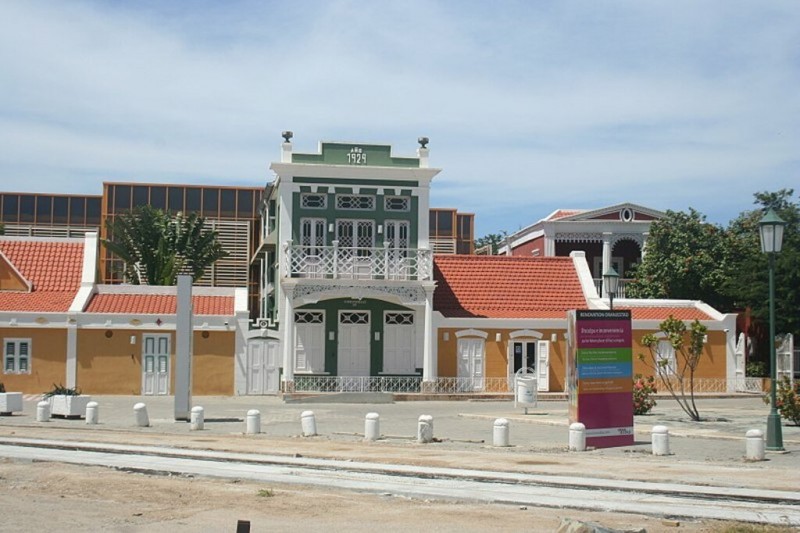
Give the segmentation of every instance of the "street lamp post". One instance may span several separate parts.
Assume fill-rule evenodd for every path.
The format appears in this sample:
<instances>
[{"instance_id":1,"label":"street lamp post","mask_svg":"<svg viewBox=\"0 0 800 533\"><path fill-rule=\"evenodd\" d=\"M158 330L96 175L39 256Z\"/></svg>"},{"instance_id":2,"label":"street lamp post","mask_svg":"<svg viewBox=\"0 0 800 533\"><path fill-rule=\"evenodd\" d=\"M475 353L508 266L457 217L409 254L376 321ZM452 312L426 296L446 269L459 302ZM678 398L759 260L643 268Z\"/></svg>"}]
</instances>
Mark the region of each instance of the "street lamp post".
<instances>
[{"instance_id":1,"label":"street lamp post","mask_svg":"<svg viewBox=\"0 0 800 533\"><path fill-rule=\"evenodd\" d=\"M769 261L769 344L771 368L771 380L770 401L771 407L767 422L766 449L773 451L783 451L782 429L780 416L778 412L776 403L777 399L776 389L777 373L777 364L775 346L775 294L774 281L775 255L781 251L785 223L771 207L759 223L759 229L762 253L768 253Z\"/></svg>"},{"instance_id":2,"label":"street lamp post","mask_svg":"<svg viewBox=\"0 0 800 533\"><path fill-rule=\"evenodd\" d=\"M619 275L613 267L609 266L605 273L603 274L603 278L605 293L609 295L610 301L610 309L613 310L613 300L618 291L619 279Z\"/></svg>"}]
</instances>

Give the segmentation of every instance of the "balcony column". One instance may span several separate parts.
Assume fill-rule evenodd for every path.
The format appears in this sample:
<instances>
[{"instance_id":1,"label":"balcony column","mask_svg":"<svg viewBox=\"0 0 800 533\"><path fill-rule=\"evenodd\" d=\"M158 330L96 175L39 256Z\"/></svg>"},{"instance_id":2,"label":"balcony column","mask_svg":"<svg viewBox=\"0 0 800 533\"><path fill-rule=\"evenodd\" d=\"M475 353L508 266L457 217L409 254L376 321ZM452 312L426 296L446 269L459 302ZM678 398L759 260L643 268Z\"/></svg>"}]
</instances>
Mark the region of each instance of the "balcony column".
<instances>
[{"instance_id":1,"label":"balcony column","mask_svg":"<svg viewBox=\"0 0 800 533\"><path fill-rule=\"evenodd\" d=\"M283 392L294 392L294 326L294 316L293 307L289 291L285 291L284 300L284 313L280 322L283 357L283 365L282 386Z\"/></svg>"},{"instance_id":2,"label":"balcony column","mask_svg":"<svg viewBox=\"0 0 800 533\"><path fill-rule=\"evenodd\" d=\"M425 301L423 353L423 391L432 389L438 376L437 374L438 360L436 346L434 346L434 341L432 321L433 315L433 298L434 288L425 288L426 297Z\"/></svg>"},{"instance_id":3,"label":"balcony column","mask_svg":"<svg viewBox=\"0 0 800 533\"><path fill-rule=\"evenodd\" d=\"M600 272L600 277L602 281L602 276L611 265L611 256L612 252L611 247L611 242L612 232L603 232L602 237L602 262ZM602 288L602 282L601 285Z\"/></svg>"}]
</instances>

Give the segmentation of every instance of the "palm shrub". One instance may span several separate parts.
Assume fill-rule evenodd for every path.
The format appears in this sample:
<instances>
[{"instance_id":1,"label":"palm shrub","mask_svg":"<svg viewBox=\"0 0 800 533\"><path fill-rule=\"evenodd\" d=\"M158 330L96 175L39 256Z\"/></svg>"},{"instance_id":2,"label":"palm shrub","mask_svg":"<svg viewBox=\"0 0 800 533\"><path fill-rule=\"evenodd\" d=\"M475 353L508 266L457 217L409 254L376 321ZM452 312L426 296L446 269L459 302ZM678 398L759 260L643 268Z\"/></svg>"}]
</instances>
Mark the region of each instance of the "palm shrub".
<instances>
[{"instance_id":1,"label":"palm shrub","mask_svg":"<svg viewBox=\"0 0 800 533\"><path fill-rule=\"evenodd\" d=\"M44 393L44 398L49 398L55 396L77 396L81 395L80 389L76 388L71 388L65 387L59 383L59 385L53 384L53 388L51 390Z\"/></svg>"},{"instance_id":2,"label":"palm shrub","mask_svg":"<svg viewBox=\"0 0 800 533\"><path fill-rule=\"evenodd\" d=\"M649 413L657 403L653 395L657 393L657 389L655 385L655 380L653 376L645 378L641 375L637 374L634 379L633 392L633 406L635 415L643 415Z\"/></svg>"}]
</instances>

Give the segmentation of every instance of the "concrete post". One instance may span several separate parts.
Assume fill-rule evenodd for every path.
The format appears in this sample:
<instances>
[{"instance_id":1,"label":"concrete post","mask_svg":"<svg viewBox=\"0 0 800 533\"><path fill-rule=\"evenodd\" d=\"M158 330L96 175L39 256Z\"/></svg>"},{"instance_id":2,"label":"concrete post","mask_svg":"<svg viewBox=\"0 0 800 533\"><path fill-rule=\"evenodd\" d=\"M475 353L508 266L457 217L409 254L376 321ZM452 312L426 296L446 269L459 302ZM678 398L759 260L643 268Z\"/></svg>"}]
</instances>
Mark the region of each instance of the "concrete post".
<instances>
[{"instance_id":1,"label":"concrete post","mask_svg":"<svg viewBox=\"0 0 800 533\"><path fill-rule=\"evenodd\" d=\"M580 452L586 451L586 429L584 424L576 422L569 426L569 450Z\"/></svg>"},{"instance_id":2,"label":"concrete post","mask_svg":"<svg viewBox=\"0 0 800 533\"><path fill-rule=\"evenodd\" d=\"M99 405L96 401L92 401L87 404L86 408L85 419L87 425L94 425L98 424L99 418Z\"/></svg>"},{"instance_id":3,"label":"concrete post","mask_svg":"<svg viewBox=\"0 0 800 533\"><path fill-rule=\"evenodd\" d=\"M37 403L37 411L36 420L39 422L48 422L50 418L50 402L46 400L43 400Z\"/></svg>"},{"instance_id":4,"label":"concrete post","mask_svg":"<svg viewBox=\"0 0 800 533\"><path fill-rule=\"evenodd\" d=\"M134 405L134 410L137 427L149 427L149 418L146 406L146 404L142 403L138 403Z\"/></svg>"},{"instance_id":5,"label":"concrete post","mask_svg":"<svg viewBox=\"0 0 800 533\"><path fill-rule=\"evenodd\" d=\"M669 431L667 427L662 425L653 426L651 434L652 448L652 454L659 456L670 455L669 435Z\"/></svg>"},{"instance_id":6,"label":"concrete post","mask_svg":"<svg viewBox=\"0 0 800 533\"><path fill-rule=\"evenodd\" d=\"M317 435L316 421L314 412L309 410L301 413L301 421L302 433L305 437Z\"/></svg>"},{"instance_id":7,"label":"concrete post","mask_svg":"<svg viewBox=\"0 0 800 533\"><path fill-rule=\"evenodd\" d=\"M421 415L418 420L418 434L417 441L420 443L429 443L433 441L433 417L430 415Z\"/></svg>"},{"instance_id":8,"label":"concrete post","mask_svg":"<svg viewBox=\"0 0 800 533\"><path fill-rule=\"evenodd\" d=\"M493 446L498 447L505 447L509 446L509 421L504 418L499 418L494 421L493 430Z\"/></svg>"},{"instance_id":9,"label":"concrete post","mask_svg":"<svg viewBox=\"0 0 800 533\"><path fill-rule=\"evenodd\" d=\"M192 431L204 429L204 408L200 406L196 406L191 409L190 428Z\"/></svg>"},{"instance_id":10,"label":"concrete post","mask_svg":"<svg viewBox=\"0 0 800 533\"><path fill-rule=\"evenodd\" d=\"M261 433L261 415L259 410L253 409L252 410L248 410L246 418L246 434L250 435L257 434Z\"/></svg>"},{"instance_id":11,"label":"concrete post","mask_svg":"<svg viewBox=\"0 0 800 533\"><path fill-rule=\"evenodd\" d=\"M370 441L374 441L380 439L380 417L378 413L373 412L366 414L365 425L365 440Z\"/></svg>"},{"instance_id":12,"label":"concrete post","mask_svg":"<svg viewBox=\"0 0 800 533\"><path fill-rule=\"evenodd\" d=\"M765 458L765 443L762 430L752 429L746 432L746 459L750 461L763 461Z\"/></svg>"}]
</instances>

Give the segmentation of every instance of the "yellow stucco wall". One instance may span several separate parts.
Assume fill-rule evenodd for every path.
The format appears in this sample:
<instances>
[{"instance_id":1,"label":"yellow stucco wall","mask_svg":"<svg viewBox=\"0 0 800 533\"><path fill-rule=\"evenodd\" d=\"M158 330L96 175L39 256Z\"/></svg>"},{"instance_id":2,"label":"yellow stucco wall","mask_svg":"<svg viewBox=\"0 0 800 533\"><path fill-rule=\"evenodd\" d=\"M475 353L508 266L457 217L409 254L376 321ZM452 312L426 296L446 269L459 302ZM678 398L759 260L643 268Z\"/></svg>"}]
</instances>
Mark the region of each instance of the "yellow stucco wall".
<instances>
[{"instance_id":1,"label":"yellow stucco wall","mask_svg":"<svg viewBox=\"0 0 800 533\"><path fill-rule=\"evenodd\" d=\"M7 391L22 392L26 394L39 394L51 390L54 384L65 384L66 352L66 345L67 333L66 329L39 328L14 328L0 328L0 336L3 340L8 339L30 339L30 374L5 374L3 366L0 379Z\"/></svg>"},{"instance_id":2,"label":"yellow stucco wall","mask_svg":"<svg viewBox=\"0 0 800 533\"><path fill-rule=\"evenodd\" d=\"M78 385L85 394L106 394L139 395L142 391L142 336L149 334L166 334L162 331L120 330L87 330L78 331ZM195 332L193 340L194 357L192 363L193 395L233 395L235 337L233 332L208 332L205 339L202 332ZM174 393L175 359L175 332L167 332L170 336L170 393ZM112 337L106 337L106 331L113 331ZM130 343L133 335L135 343Z\"/></svg>"},{"instance_id":3,"label":"yellow stucco wall","mask_svg":"<svg viewBox=\"0 0 800 533\"><path fill-rule=\"evenodd\" d=\"M508 370L508 347L511 340L509 336L511 329L486 329L475 328L488 333L485 343L485 376L490 378L495 377L506 377ZM726 334L722 331L710 331L704 352L695 375L698 378L726 378ZM542 335L541 340L549 341L552 334L556 334L557 342L550 342L549 365L549 389L552 393L565 391L566 355L567 344L564 338L565 330L538 330ZM455 333L468 328L441 328L438 332L437 340L438 350L438 376L443 377L457 377L457 338ZM656 330L633 330L633 373L648 376L654 373L637 357L639 353L648 354L647 349L641 345L641 338L648 333L656 333ZM495 341L498 333L502 336L500 342ZM446 331L449 335L449 339L444 341Z\"/></svg>"}]
</instances>

